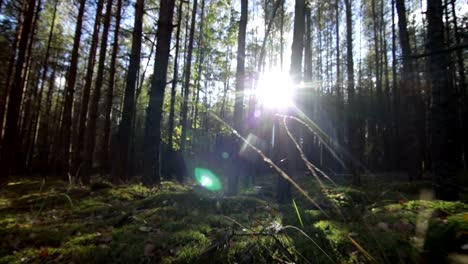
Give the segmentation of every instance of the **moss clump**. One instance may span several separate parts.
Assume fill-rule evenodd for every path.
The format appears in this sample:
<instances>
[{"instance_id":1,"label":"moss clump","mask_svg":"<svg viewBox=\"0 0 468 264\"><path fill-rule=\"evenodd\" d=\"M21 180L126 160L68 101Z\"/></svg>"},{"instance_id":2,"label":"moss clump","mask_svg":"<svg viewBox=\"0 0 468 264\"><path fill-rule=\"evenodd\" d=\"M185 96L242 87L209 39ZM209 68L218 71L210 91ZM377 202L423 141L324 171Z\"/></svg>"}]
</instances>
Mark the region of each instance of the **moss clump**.
<instances>
[{"instance_id":1,"label":"moss clump","mask_svg":"<svg viewBox=\"0 0 468 264\"><path fill-rule=\"evenodd\" d=\"M425 254L429 263L447 263L448 261L447 257L451 253L466 254L466 249L461 248L468 243L468 236L467 232L468 228L468 216L466 212L460 213L449 216L445 219L436 218L430 220L427 232L424 246Z\"/></svg>"}]
</instances>

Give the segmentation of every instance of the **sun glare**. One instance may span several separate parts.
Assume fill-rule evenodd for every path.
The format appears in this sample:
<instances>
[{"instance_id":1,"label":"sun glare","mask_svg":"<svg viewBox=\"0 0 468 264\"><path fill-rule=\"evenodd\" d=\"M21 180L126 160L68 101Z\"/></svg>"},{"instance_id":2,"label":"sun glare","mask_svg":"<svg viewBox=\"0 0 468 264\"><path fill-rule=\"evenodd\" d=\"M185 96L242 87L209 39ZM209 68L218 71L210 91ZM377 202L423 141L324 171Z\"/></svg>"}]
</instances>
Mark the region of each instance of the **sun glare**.
<instances>
[{"instance_id":1,"label":"sun glare","mask_svg":"<svg viewBox=\"0 0 468 264\"><path fill-rule=\"evenodd\" d=\"M285 109L293 105L294 94L295 92L295 88L290 78L289 74L281 72L268 72L260 76L256 93L256 97L260 104L267 108L274 109Z\"/></svg>"}]
</instances>

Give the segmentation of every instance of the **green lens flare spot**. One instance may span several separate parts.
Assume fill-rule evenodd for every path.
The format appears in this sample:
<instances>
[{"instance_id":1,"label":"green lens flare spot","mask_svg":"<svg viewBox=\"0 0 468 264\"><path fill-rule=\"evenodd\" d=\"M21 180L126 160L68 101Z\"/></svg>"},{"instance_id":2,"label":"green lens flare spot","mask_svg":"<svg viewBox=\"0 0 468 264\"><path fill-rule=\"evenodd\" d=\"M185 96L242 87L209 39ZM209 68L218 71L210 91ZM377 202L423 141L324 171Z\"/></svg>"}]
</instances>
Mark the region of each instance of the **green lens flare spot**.
<instances>
[{"instance_id":1,"label":"green lens flare spot","mask_svg":"<svg viewBox=\"0 0 468 264\"><path fill-rule=\"evenodd\" d=\"M202 168L195 168L195 178L198 183L203 187L211 191L217 191L221 189L222 188L221 183L218 177L212 172L208 169Z\"/></svg>"}]
</instances>

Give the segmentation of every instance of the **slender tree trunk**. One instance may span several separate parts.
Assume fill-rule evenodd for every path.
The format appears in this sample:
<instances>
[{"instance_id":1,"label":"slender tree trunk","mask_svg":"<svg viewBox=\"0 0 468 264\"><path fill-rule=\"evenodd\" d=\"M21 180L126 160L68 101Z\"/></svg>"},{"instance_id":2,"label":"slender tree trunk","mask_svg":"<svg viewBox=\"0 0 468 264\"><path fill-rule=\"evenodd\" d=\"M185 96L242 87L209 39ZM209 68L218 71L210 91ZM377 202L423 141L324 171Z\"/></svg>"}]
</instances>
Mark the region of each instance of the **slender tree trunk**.
<instances>
[{"instance_id":1,"label":"slender tree trunk","mask_svg":"<svg viewBox=\"0 0 468 264\"><path fill-rule=\"evenodd\" d=\"M169 114L169 118L168 143L170 150L174 150L173 141L174 129L175 107L176 91L178 80L178 74L179 68L178 64L180 43L180 34L182 21L183 1L180 1L178 9L177 18L178 19L176 33L175 53L174 62L173 78L171 88L170 110Z\"/></svg>"},{"instance_id":2,"label":"slender tree trunk","mask_svg":"<svg viewBox=\"0 0 468 264\"><path fill-rule=\"evenodd\" d=\"M185 148L188 126L188 106L190 86L191 69L192 59L193 46L195 30L196 17L198 0L194 0L192 14L189 39L186 62L185 65L185 72L184 91L182 111L182 128L180 148L184 152Z\"/></svg>"},{"instance_id":3,"label":"slender tree trunk","mask_svg":"<svg viewBox=\"0 0 468 264\"><path fill-rule=\"evenodd\" d=\"M395 0L392 0L392 36L392 91L393 95L392 108L392 142L391 146L392 158L392 166L395 170L400 166L399 162L399 158L398 148L399 150L400 128L399 120L400 112L400 97L399 92L397 70L396 47L396 38L395 15Z\"/></svg>"},{"instance_id":4,"label":"slender tree trunk","mask_svg":"<svg viewBox=\"0 0 468 264\"><path fill-rule=\"evenodd\" d=\"M82 159L84 154L83 149L85 137L87 116L88 114L89 100L91 92L91 88L93 79L94 68L98 43L100 27L101 23L102 12L104 0L98 0L95 17L94 26L90 49L84 86L82 96L78 121L78 125L77 132L75 139L75 143L73 147L74 154L73 167L72 172L75 173L79 171L82 165ZM89 179L84 179L85 182Z\"/></svg>"},{"instance_id":5,"label":"slender tree trunk","mask_svg":"<svg viewBox=\"0 0 468 264\"><path fill-rule=\"evenodd\" d=\"M20 172L26 173L28 169L28 153L31 148L31 137L35 116L34 106L36 102L38 93L38 87L41 69L40 64L33 59L32 47L35 41L35 36L37 29L37 25L40 17L41 5L41 1L38 1L32 25L32 29L28 47L26 63L24 68L27 72L23 81L22 86L24 90L22 101L21 99L22 104L20 107L20 113L23 113L19 121L20 135L18 144L21 149L21 155L17 157L15 166L21 170Z\"/></svg>"},{"instance_id":6,"label":"slender tree trunk","mask_svg":"<svg viewBox=\"0 0 468 264\"><path fill-rule=\"evenodd\" d=\"M313 71L312 50L312 22L311 9L308 5L305 10L306 25L304 55L305 59L304 62L304 82L309 86L312 81Z\"/></svg>"},{"instance_id":7,"label":"slender tree trunk","mask_svg":"<svg viewBox=\"0 0 468 264\"><path fill-rule=\"evenodd\" d=\"M2 142L0 171L2 171L2 175L7 176L10 174L11 162L15 160L16 153L18 149L18 126L19 114L24 87L20 84L23 84L23 73L29 36L32 26L32 20L34 16L35 4L35 0L28 0L28 4L25 12L22 30L18 48L18 57L16 61L15 71L13 81L10 92L7 111L6 119L5 134Z\"/></svg>"},{"instance_id":8,"label":"slender tree trunk","mask_svg":"<svg viewBox=\"0 0 468 264\"><path fill-rule=\"evenodd\" d=\"M45 109L44 113L41 117L39 128L39 139L40 161L40 172L44 173L49 172L51 163L49 158L50 152L50 144L49 140L50 136L49 134L50 130L53 126L50 124L53 124L56 117L51 115L52 111L52 96L54 92L55 86L55 79L57 67L57 60L53 64L52 73L51 73L48 81L49 85L46 96L45 105Z\"/></svg>"},{"instance_id":9,"label":"slender tree trunk","mask_svg":"<svg viewBox=\"0 0 468 264\"><path fill-rule=\"evenodd\" d=\"M169 58L171 38L173 26L173 13L175 4L175 0L161 0L160 5L160 15L158 24L156 54L154 71L151 83L149 105L147 110L145 126L144 145L143 183L146 185L160 184L160 163L159 159L161 135L161 127L162 111L165 89L167 81L167 70Z\"/></svg>"},{"instance_id":10,"label":"slender tree trunk","mask_svg":"<svg viewBox=\"0 0 468 264\"><path fill-rule=\"evenodd\" d=\"M115 173L112 177L114 181L124 180L128 179L130 157L129 155L132 123L133 115L135 107L135 89L139 67L140 67L141 45L142 31L145 0L138 0L135 9L135 18L134 22L132 44L128 74L127 74L125 94L121 122L119 126L118 137L118 161L113 163L116 168L112 171Z\"/></svg>"},{"instance_id":11,"label":"slender tree trunk","mask_svg":"<svg viewBox=\"0 0 468 264\"><path fill-rule=\"evenodd\" d=\"M204 61L204 45L203 41L204 21L204 16L205 0L201 0L201 14L199 30L198 49L198 54L197 58L198 62L197 73L197 77L196 94L194 106L193 124L197 125L198 113L198 106L201 88L200 87L201 77L203 69Z\"/></svg>"},{"instance_id":12,"label":"slender tree trunk","mask_svg":"<svg viewBox=\"0 0 468 264\"><path fill-rule=\"evenodd\" d=\"M61 154L62 160L57 170L60 172L70 172L70 167L69 161L71 134L72 114L72 110L74 98L75 87L78 64L79 56L79 50L81 38L84 12L85 10L86 0L81 0L77 18L77 20L73 45L71 56L71 60L66 79L64 107L60 132L60 140L62 149Z\"/></svg>"},{"instance_id":13,"label":"slender tree trunk","mask_svg":"<svg viewBox=\"0 0 468 264\"><path fill-rule=\"evenodd\" d=\"M348 95L347 128L349 157L347 158L348 162L348 169L351 174L351 183L355 185L360 185L360 176L358 170L360 159L359 147L358 122L358 108L355 91L353 49L353 33L352 0L345 0L346 26L346 39L347 51L346 55L347 61L347 89Z\"/></svg>"},{"instance_id":14,"label":"slender tree trunk","mask_svg":"<svg viewBox=\"0 0 468 264\"><path fill-rule=\"evenodd\" d=\"M460 171L461 166L461 154L459 148L459 142L456 134L458 129L457 122L457 110L458 108L456 94L453 88L449 84L447 69L449 63L446 54L437 53L445 48L444 43L444 27L442 17L443 10L441 0L427 0L427 7L428 31L427 45L428 51L432 54L429 58L429 63L432 91L431 119L432 151L432 167L434 179L435 194L438 199L447 200L458 200L458 191L457 176Z\"/></svg>"},{"instance_id":15,"label":"slender tree trunk","mask_svg":"<svg viewBox=\"0 0 468 264\"><path fill-rule=\"evenodd\" d=\"M106 60L108 36L111 17L113 0L107 0L106 12L103 23L103 30L101 39L100 50L97 73L94 89L89 107L89 116L86 128L85 143L83 152L84 154L82 158L83 162L83 166L81 171L82 175L82 179L85 184L89 184L90 180L91 169L93 166L94 155L97 131L96 125L98 117L99 103L101 96L101 92L104 79L104 69Z\"/></svg>"},{"instance_id":16,"label":"slender tree trunk","mask_svg":"<svg viewBox=\"0 0 468 264\"><path fill-rule=\"evenodd\" d=\"M236 80L235 95L234 116L233 118L234 128L238 133L243 134L243 113L244 93L245 71L245 58L246 36L248 17L248 0L241 0L241 15L239 23L237 57ZM228 179L228 188L227 193L230 195L236 195L238 192L239 178L238 174L240 170L238 169L237 171L233 171ZM240 160L237 157L236 160Z\"/></svg>"},{"instance_id":17,"label":"slender tree trunk","mask_svg":"<svg viewBox=\"0 0 468 264\"><path fill-rule=\"evenodd\" d=\"M40 123L38 130L39 144L39 148L41 151L41 155L40 157L42 161L41 163L43 164L47 163L47 157L45 160L42 155L48 152L45 149L44 142L47 138L46 133L45 135L42 133L47 132L48 121L51 119L48 115L49 111L50 113L49 105L50 95L50 89L54 87L49 87L46 100L46 108L43 114L41 110L42 102L42 95L45 85L47 79L47 75L48 69L50 62L50 50L55 26L56 14L57 10L58 0L55 0L51 24L49 32L47 44L46 48L46 52L43 63L42 70L41 80L40 95L38 100L36 106L38 117L35 121ZM55 65L53 71L55 73Z\"/></svg>"},{"instance_id":18,"label":"slender tree trunk","mask_svg":"<svg viewBox=\"0 0 468 264\"><path fill-rule=\"evenodd\" d=\"M272 13L267 25L263 41L260 50L260 55L257 67L257 72L262 72L262 67L264 66L264 62L265 52L266 43L268 39L274 23L278 9L283 5L284 0L276 0L274 3Z\"/></svg>"},{"instance_id":19,"label":"slender tree trunk","mask_svg":"<svg viewBox=\"0 0 468 264\"><path fill-rule=\"evenodd\" d=\"M115 80L116 66L117 56L119 48L119 37L121 14L122 4L122 0L117 0L117 5L115 17L115 27L113 39L112 50L109 73L109 80L104 105L104 119L105 117L104 126L103 137L100 149L101 153L100 158L100 164L103 170L108 170L110 166L110 161L109 157L110 149L111 118L112 107L113 101Z\"/></svg>"}]
</instances>

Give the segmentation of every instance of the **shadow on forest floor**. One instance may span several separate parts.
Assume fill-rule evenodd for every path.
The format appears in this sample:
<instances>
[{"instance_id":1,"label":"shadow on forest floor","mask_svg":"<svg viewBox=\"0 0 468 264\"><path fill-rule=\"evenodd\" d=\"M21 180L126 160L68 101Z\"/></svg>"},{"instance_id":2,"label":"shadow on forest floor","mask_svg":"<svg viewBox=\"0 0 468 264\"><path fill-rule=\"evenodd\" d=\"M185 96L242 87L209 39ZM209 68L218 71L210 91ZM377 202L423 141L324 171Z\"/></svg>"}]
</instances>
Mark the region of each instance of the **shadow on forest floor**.
<instances>
[{"instance_id":1,"label":"shadow on forest floor","mask_svg":"<svg viewBox=\"0 0 468 264\"><path fill-rule=\"evenodd\" d=\"M241 195L228 198L193 185L182 186L171 182L164 182L159 189L150 189L137 184L114 186L105 182L96 182L89 187L71 186L64 182L50 179L30 178L11 182L0 191L0 263L442 263L450 261L454 263L467 263L468 239L468 204L460 202L431 201L430 185L426 182L408 183L375 180L360 189L326 186L322 192L310 178L299 179L300 185L309 192L325 211L327 216L298 194L294 194L294 202L279 206L274 201L274 188L266 182L275 182L268 176L256 182L261 186L243 190Z\"/></svg>"}]
</instances>

